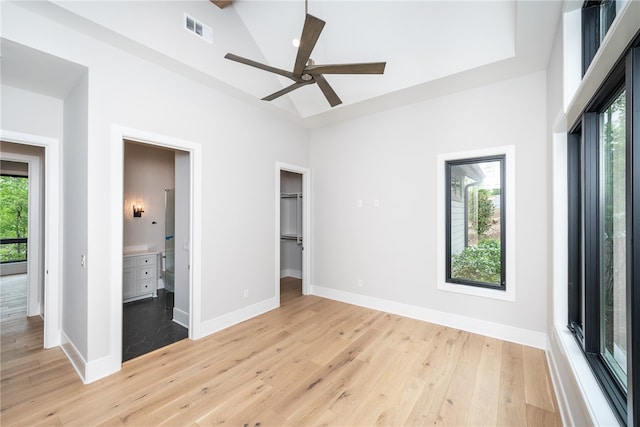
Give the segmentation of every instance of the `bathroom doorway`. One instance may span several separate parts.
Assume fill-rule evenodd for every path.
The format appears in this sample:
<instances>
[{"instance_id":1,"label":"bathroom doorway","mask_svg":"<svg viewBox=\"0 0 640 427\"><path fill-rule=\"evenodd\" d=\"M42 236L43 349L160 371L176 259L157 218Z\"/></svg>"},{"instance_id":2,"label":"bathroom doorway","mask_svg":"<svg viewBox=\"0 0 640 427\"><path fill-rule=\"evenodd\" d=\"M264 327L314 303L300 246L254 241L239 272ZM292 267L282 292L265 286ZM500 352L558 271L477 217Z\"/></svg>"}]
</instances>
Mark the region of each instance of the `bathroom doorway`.
<instances>
[{"instance_id":1,"label":"bathroom doorway","mask_svg":"<svg viewBox=\"0 0 640 427\"><path fill-rule=\"evenodd\" d=\"M123 237L123 277L122 360L126 361L186 338L189 333L189 219L190 215L189 190L189 153L183 151L125 139L124 150L123 202L124 206ZM180 250L176 250L176 242L180 242Z\"/></svg>"}]
</instances>

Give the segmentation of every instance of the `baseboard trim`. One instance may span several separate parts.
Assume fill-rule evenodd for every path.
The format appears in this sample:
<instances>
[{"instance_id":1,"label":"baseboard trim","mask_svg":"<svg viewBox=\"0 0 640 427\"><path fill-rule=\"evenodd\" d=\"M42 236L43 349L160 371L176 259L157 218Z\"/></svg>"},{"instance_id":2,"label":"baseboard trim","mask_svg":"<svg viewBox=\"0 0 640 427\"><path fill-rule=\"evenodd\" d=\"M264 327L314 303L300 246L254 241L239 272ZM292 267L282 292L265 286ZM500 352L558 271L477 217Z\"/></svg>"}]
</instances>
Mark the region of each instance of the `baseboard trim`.
<instances>
[{"instance_id":1,"label":"baseboard trim","mask_svg":"<svg viewBox=\"0 0 640 427\"><path fill-rule=\"evenodd\" d=\"M280 276L281 278L288 277L293 277L298 279L302 279L302 272L301 270L291 269L282 269L280 272Z\"/></svg>"},{"instance_id":2,"label":"baseboard trim","mask_svg":"<svg viewBox=\"0 0 640 427\"><path fill-rule=\"evenodd\" d=\"M110 356L106 356L95 361L87 362L67 335L61 331L61 348L69 360L71 364L84 384L88 384L112 374L121 369L121 360L116 360Z\"/></svg>"},{"instance_id":3,"label":"baseboard trim","mask_svg":"<svg viewBox=\"0 0 640 427\"><path fill-rule=\"evenodd\" d=\"M174 322L188 329L189 327L189 313L186 312L175 307L173 309L173 322Z\"/></svg>"},{"instance_id":4,"label":"baseboard trim","mask_svg":"<svg viewBox=\"0 0 640 427\"><path fill-rule=\"evenodd\" d=\"M82 356L73 343L66 334L62 330L61 335L61 348L69 360L71 364L84 384L87 383L85 379L86 366L86 362Z\"/></svg>"},{"instance_id":5,"label":"baseboard trim","mask_svg":"<svg viewBox=\"0 0 640 427\"><path fill-rule=\"evenodd\" d=\"M201 322L197 336L194 336L193 339L197 339L202 338L224 329L255 317L279 307L277 298L274 297L255 304L215 318Z\"/></svg>"},{"instance_id":6,"label":"baseboard trim","mask_svg":"<svg viewBox=\"0 0 640 427\"><path fill-rule=\"evenodd\" d=\"M448 313L416 306L334 289L315 285L310 285L310 294L376 310L450 327L490 337L533 347L546 350L547 342L547 335L543 333L455 314Z\"/></svg>"}]
</instances>

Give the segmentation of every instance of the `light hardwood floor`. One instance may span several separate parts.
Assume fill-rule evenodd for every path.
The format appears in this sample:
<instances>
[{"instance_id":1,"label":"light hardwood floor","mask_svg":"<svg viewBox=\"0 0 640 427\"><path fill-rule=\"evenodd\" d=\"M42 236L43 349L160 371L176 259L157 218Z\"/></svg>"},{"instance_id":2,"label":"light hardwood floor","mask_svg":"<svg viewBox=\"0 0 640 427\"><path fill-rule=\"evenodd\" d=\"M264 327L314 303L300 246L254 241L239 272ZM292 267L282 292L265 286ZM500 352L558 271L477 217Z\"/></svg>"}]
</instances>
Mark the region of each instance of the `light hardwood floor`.
<instances>
[{"instance_id":1,"label":"light hardwood floor","mask_svg":"<svg viewBox=\"0 0 640 427\"><path fill-rule=\"evenodd\" d=\"M144 426L173 425L285 426L462 425L558 426L561 422L543 351L457 330L311 296L299 297L300 291L292 280L283 284L282 307L197 341L185 340L125 363L120 372L88 385L83 385L59 349L42 350L42 323L36 319L2 322L2 379L0 423L4 426L68 425L125 425Z\"/></svg>"},{"instance_id":2,"label":"light hardwood floor","mask_svg":"<svg viewBox=\"0 0 640 427\"><path fill-rule=\"evenodd\" d=\"M4 319L16 316L23 317L26 315L27 305L27 274L16 274L18 275L0 276L0 318L4 320Z\"/></svg>"}]
</instances>

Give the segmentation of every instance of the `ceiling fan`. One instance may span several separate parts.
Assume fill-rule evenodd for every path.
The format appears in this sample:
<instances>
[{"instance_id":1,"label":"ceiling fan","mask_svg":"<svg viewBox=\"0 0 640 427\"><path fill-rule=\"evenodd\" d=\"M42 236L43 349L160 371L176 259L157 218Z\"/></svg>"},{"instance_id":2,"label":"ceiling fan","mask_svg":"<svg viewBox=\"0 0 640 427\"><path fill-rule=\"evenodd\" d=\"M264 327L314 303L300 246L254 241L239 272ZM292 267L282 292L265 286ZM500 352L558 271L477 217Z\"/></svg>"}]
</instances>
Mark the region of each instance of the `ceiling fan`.
<instances>
[{"instance_id":1,"label":"ceiling fan","mask_svg":"<svg viewBox=\"0 0 640 427\"><path fill-rule=\"evenodd\" d=\"M271 101L294 90L306 85L317 83L332 108L342 103L341 100L326 80L323 74L383 74L387 62L316 65L310 57L325 24L324 21L307 13L306 16L295 62L292 72L273 67L229 53L224 58L248 65L286 77L294 81L292 85L265 97L261 100Z\"/></svg>"}]
</instances>

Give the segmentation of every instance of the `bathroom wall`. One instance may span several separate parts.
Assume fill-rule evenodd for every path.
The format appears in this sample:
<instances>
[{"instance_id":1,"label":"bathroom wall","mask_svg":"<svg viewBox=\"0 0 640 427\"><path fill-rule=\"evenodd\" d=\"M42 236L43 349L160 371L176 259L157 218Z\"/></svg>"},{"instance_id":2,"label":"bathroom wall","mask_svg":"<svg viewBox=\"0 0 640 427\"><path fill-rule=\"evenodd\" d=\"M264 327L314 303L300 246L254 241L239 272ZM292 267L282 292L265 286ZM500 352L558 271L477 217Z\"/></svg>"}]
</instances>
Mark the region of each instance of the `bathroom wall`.
<instances>
[{"instance_id":1,"label":"bathroom wall","mask_svg":"<svg viewBox=\"0 0 640 427\"><path fill-rule=\"evenodd\" d=\"M123 243L125 252L142 250L163 251L165 239L165 189L174 188L175 184L175 152L171 150L126 141L124 153L124 199L123 203L124 229ZM134 218L132 204L143 204L144 211L141 217Z\"/></svg>"}]
</instances>

